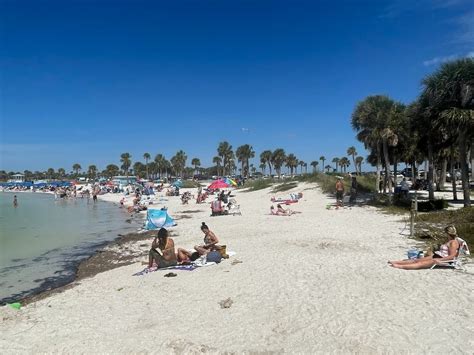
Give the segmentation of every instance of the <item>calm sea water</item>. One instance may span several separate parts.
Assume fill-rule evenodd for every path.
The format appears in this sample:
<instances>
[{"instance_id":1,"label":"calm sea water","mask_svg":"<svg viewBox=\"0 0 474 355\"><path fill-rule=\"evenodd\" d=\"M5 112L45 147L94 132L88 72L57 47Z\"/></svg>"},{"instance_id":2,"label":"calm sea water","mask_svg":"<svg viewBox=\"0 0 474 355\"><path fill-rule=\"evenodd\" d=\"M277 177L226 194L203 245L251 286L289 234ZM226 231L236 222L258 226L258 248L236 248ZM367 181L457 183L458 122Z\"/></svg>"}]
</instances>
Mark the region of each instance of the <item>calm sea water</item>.
<instances>
[{"instance_id":1,"label":"calm sea water","mask_svg":"<svg viewBox=\"0 0 474 355\"><path fill-rule=\"evenodd\" d=\"M115 239L120 234L136 230L139 226L138 222L128 223L129 216L124 209L119 209L117 205L99 201L95 204L90 200L80 198L68 200L55 200L54 196L49 194L17 193L18 207L13 207L13 193L0 192L0 304L13 301L38 292L70 282L74 277L75 269L80 261L88 257L107 242Z\"/></svg>"}]
</instances>

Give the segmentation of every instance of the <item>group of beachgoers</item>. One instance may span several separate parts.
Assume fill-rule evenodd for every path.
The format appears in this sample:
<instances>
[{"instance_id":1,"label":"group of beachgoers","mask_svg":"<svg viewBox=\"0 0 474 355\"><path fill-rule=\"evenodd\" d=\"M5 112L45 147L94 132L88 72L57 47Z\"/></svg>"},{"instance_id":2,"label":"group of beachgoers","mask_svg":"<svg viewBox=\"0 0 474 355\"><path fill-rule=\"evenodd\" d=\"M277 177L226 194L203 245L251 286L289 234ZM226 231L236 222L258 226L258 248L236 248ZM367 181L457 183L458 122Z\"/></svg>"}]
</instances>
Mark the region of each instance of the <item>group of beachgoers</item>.
<instances>
[{"instance_id":1,"label":"group of beachgoers","mask_svg":"<svg viewBox=\"0 0 474 355\"><path fill-rule=\"evenodd\" d=\"M336 209L338 209L344 207L344 203L345 187L341 177L338 177L335 185L336 205ZM357 194L358 187L357 178L351 174L349 174L350 182L350 187L349 202L350 204L354 204L356 202Z\"/></svg>"},{"instance_id":2,"label":"group of beachgoers","mask_svg":"<svg viewBox=\"0 0 474 355\"><path fill-rule=\"evenodd\" d=\"M203 221L200 228L204 235L203 244L194 246L194 250L190 251L183 248L179 248L175 249L174 239L170 238L168 230L164 228L161 228L154 239L149 253L148 268L156 267L157 268L165 268L175 266L179 264L188 264L204 256L208 262L220 262L222 258L228 257L226 254L226 247L218 245L219 241L218 237L210 229Z\"/></svg>"}]
</instances>

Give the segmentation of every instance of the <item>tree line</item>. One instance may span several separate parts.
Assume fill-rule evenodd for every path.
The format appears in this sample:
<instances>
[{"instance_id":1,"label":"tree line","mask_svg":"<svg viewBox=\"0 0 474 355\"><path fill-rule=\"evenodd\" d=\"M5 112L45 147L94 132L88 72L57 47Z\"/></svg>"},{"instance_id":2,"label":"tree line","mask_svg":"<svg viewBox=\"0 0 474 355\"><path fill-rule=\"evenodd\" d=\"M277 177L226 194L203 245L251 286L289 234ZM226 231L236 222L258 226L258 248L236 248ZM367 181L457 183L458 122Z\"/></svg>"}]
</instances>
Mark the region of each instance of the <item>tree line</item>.
<instances>
[{"instance_id":1,"label":"tree line","mask_svg":"<svg viewBox=\"0 0 474 355\"><path fill-rule=\"evenodd\" d=\"M453 199L457 201L456 188L456 168L460 167L464 206L471 206L468 164L468 152L471 152L471 166L474 166L474 58L465 58L442 64L437 70L422 79L422 89L416 100L407 105L396 101L385 95L368 96L356 105L351 118L352 127L357 133L356 138L362 142L369 153L367 161L377 168L376 186L378 190L382 168L385 172L385 178L391 176L392 168L396 177L398 163L404 163L411 166L412 176L416 176L416 170L425 160L428 165L428 183L429 199L434 200L435 182L437 191L443 189L448 168L452 176L453 192ZM386 179L390 198L392 193L392 179Z\"/></svg>"}]
</instances>

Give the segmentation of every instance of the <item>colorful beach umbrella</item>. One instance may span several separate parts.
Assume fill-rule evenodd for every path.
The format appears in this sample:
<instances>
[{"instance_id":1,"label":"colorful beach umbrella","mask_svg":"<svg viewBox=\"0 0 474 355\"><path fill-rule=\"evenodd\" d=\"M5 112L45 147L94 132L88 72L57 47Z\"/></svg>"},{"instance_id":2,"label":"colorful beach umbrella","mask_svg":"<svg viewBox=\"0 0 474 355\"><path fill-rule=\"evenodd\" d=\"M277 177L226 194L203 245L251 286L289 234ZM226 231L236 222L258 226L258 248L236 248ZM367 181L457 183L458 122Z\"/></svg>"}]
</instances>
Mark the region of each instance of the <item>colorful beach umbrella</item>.
<instances>
[{"instance_id":1,"label":"colorful beach umbrella","mask_svg":"<svg viewBox=\"0 0 474 355\"><path fill-rule=\"evenodd\" d=\"M230 184L227 184L225 181L221 180L217 180L208 186L209 189L217 189L226 188L230 186Z\"/></svg>"},{"instance_id":2,"label":"colorful beach umbrella","mask_svg":"<svg viewBox=\"0 0 474 355\"><path fill-rule=\"evenodd\" d=\"M234 180L229 178L225 178L225 182L230 185L233 186L237 186L237 184Z\"/></svg>"}]
</instances>

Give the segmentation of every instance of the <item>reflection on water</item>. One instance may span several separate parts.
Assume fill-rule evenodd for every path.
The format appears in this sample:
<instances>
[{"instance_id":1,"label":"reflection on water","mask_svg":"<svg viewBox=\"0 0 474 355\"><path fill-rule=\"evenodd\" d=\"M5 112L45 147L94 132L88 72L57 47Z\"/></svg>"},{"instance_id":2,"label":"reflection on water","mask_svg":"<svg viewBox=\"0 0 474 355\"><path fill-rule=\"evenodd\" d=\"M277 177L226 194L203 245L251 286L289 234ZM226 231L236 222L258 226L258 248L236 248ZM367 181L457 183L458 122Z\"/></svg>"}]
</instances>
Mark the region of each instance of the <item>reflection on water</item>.
<instances>
[{"instance_id":1,"label":"reflection on water","mask_svg":"<svg viewBox=\"0 0 474 355\"><path fill-rule=\"evenodd\" d=\"M38 291L61 285L74 279L74 269L79 261L91 255L94 251L124 232L136 230L141 223L138 221L131 224L124 222L129 216L124 209L119 209L118 205L99 201L95 203L87 199L55 200L53 195L44 194L18 193L18 208L13 208L13 193L0 193L0 303L9 302Z\"/></svg>"}]
</instances>

